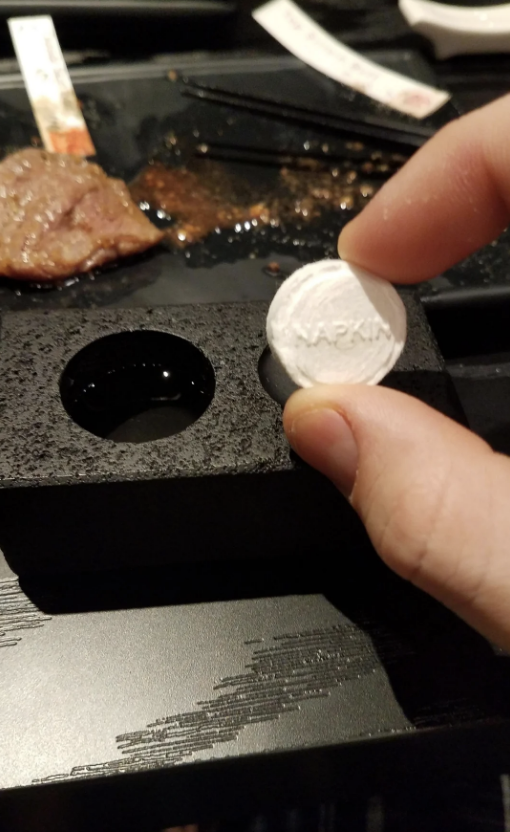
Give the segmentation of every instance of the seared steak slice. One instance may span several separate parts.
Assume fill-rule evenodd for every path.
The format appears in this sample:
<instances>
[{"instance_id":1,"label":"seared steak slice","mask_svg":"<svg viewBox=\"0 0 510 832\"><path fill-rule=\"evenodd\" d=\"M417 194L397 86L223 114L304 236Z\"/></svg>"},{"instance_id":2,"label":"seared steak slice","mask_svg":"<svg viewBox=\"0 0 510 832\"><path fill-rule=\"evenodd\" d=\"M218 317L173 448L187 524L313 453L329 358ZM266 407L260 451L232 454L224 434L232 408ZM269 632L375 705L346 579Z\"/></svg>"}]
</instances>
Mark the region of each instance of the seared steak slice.
<instances>
[{"instance_id":1,"label":"seared steak slice","mask_svg":"<svg viewBox=\"0 0 510 832\"><path fill-rule=\"evenodd\" d=\"M26 149L9 156L0 163L0 275L23 280L52 281L82 273L116 259L144 251L160 242L164 234L154 227L132 200L125 184L117 179L109 178L99 166L76 156L49 153L34 149Z\"/></svg>"}]
</instances>

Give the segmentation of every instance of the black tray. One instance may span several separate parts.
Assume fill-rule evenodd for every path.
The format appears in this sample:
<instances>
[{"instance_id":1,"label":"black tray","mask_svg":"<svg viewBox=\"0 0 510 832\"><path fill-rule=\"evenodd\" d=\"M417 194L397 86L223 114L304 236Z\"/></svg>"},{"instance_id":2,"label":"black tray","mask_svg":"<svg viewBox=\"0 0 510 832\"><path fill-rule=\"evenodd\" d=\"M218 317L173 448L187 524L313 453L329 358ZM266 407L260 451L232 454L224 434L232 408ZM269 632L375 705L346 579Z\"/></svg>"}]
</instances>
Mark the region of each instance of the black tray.
<instances>
[{"instance_id":1,"label":"black tray","mask_svg":"<svg viewBox=\"0 0 510 832\"><path fill-rule=\"evenodd\" d=\"M288 395L265 349L266 302L265 303L203 304L146 310L71 311L3 315L0 345L0 401L2 405L2 458L0 462L0 545L12 569L21 575L100 570L173 563L284 557L306 560L312 550L326 551L332 538L341 548L354 546L367 538L358 517L327 480L299 462L290 451L281 423L281 404ZM452 417L465 421L419 302L411 290L402 290L409 330L404 352L384 383L421 399ZM179 411L146 407L146 387L161 396L161 378L141 369L164 356L179 404ZM119 399L141 395L146 416L127 409L118 421ZM125 366L139 368L125 376Z\"/></svg>"}]
</instances>

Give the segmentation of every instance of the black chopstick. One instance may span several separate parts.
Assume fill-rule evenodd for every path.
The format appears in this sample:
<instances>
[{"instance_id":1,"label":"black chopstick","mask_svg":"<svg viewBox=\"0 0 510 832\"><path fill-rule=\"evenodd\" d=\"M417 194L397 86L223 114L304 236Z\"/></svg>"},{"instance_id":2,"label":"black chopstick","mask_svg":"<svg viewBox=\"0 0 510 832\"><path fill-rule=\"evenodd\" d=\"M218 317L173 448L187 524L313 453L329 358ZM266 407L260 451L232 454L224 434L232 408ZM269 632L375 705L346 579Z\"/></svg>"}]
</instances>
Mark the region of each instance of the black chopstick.
<instances>
[{"instance_id":1,"label":"black chopstick","mask_svg":"<svg viewBox=\"0 0 510 832\"><path fill-rule=\"evenodd\" d=\"M425 125L393 121L385 117L349 112L346 108L340 115L329 115L299 106L286 103L278 103L265 98L222 90L187 80L183 82L182 95L232 107L274 116L287 120L300 122L345 132L351 137L355 135L381 140L389 144L410 147L415 149L421 146L435 133L435 129Z\"/></svg>"},{"instance_id":2,"label":"black chopstick","mask_svg":"<svg viewBox=\"0 0 510 832\"><path fill-rule=\"evenodd\" d=\"M354 106L349 109L349 103L341 102L343 109L341 115L333 114L287 101L274 99L264 96L230 90L185 78L181 80L186 87L204 91L208 93L214 93L228 96L238 100L264 104L279 108L293 109L299 112L331 118L337 118L357 123L362 123L391 130L396 130L429 139L434 133L436 129L415 119L409 120L402 118L396 113L394 118L390 115L383 115L363 112Z\"/></svg>"}]
</instances>

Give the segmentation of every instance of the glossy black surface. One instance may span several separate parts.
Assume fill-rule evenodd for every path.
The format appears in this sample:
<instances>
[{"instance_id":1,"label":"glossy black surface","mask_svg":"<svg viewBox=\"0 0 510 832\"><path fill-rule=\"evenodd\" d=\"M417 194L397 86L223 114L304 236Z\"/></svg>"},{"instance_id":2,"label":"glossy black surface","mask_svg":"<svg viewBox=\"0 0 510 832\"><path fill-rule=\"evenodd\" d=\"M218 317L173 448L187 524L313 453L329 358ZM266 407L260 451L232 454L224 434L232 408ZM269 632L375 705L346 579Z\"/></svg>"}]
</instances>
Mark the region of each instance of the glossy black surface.
<instances>
[{"instance_id":1,"label":"glossy black surface","mask_svg":"<svg viewBox=\"0 0 510 832\"><path fill-rule=\"evenodd\" d=\"M137 443L157 440L184 430L200 417L212 401L215 386L214 371L208 359L190 342L167 333L140 331L131 331L110 335L93 342L76 354L65 367L60 380L60 393L63 405L75 423L95 435L112 441Z\"/></svg>"}]
</instances>

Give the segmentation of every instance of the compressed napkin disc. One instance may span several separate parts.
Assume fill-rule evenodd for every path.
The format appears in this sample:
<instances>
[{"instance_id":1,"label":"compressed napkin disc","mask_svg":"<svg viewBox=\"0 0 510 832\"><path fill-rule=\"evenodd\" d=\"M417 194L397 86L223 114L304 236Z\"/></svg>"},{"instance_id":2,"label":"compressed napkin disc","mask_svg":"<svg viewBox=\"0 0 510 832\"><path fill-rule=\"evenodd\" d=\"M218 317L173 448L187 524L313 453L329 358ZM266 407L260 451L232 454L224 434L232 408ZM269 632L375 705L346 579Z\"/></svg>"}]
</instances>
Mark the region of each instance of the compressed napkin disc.
<instances>
[{"instance_id":1,"label":"compressed napkin disc","mask_svg":"<svg viewBox=\"0 0 510 832\"><path fill-rule=\"evenodd\" d=\"M283 283L273 299L267 318L267 339L272 352L294 382L302 388L322 384L363 383L373 385L381 381L394 366L404 347L406 336L406 311L402 301L392 284L344 261L338 260L325 260L302 267Z\"/></svg>"}]
</instances>

